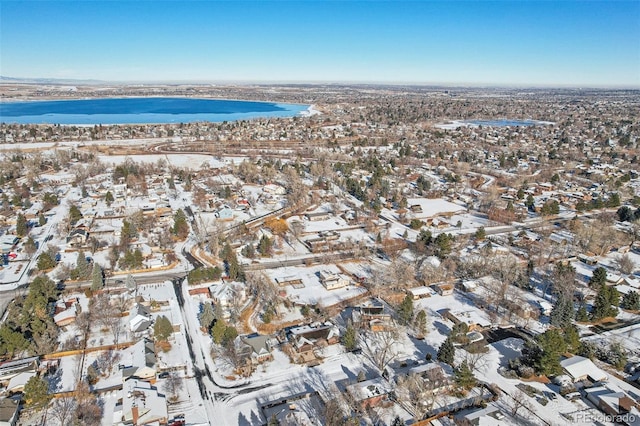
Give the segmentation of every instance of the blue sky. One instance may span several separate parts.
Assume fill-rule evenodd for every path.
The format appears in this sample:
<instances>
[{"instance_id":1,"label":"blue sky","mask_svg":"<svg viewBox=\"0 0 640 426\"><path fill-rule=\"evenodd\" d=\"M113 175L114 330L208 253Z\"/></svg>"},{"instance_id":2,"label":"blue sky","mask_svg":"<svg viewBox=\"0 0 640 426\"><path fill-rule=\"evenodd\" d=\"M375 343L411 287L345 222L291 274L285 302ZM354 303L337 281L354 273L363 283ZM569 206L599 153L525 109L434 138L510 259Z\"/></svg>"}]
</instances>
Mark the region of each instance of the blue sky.
<instances>
[{"instance_id":1,"label":"blue sky","mask_svg":"<svg viewBox=\"0 0 640 426\"><path fill-rule=\"evenodd\" d=\"M424 1L341 1L337 2L317 1L197 1L77 2L0 0L0 75L14 77L76 78L127 81L265 81L300 82L389 82L393 83L608 86L640 86L640 1Z\"/></svg>"}]
</instances>

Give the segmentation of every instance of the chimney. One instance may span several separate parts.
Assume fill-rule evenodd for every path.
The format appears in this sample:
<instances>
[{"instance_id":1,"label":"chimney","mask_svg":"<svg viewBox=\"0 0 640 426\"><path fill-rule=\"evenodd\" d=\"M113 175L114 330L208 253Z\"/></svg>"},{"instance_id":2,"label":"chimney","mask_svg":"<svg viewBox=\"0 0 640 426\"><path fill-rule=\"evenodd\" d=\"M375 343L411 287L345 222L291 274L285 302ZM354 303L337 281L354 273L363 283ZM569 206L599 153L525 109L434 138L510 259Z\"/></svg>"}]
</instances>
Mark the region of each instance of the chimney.
<instances>
[{"instance_id":1,"label":"chimney","mask_svg":"<svg viewBox=\"0 0 640 426\"><path fill-rule=\"evenodd\" d=\"M132 408L132 415L133 425L136 426L137 426L139 417L139 413L137 405L133 405Z\"/></svg>"}]
</instances>

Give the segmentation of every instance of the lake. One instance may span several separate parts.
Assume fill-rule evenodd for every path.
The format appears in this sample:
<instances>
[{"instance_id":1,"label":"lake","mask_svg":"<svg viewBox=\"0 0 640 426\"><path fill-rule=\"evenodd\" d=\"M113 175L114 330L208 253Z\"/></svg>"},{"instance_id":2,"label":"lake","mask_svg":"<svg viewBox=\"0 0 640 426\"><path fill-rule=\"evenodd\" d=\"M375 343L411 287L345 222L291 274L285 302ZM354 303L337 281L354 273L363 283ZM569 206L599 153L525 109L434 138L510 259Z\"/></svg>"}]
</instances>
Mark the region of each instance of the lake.
<instances>
[{"instance_id":1,"label":"lake","mask_svg":"<svg viewBox=\"0 0 640 426\"><path fill-rule=\"evenodd\" d=\"M256 118L287 117L299 116L308 109L308 105L231 100L184 98L149 97L147 98L108 98L69 100L0 102L0 122L24 124L64 124L70 125L121 124L154 124L199 122L203 121L214 122L245 120Z\"/></svg>"}]
</instances>

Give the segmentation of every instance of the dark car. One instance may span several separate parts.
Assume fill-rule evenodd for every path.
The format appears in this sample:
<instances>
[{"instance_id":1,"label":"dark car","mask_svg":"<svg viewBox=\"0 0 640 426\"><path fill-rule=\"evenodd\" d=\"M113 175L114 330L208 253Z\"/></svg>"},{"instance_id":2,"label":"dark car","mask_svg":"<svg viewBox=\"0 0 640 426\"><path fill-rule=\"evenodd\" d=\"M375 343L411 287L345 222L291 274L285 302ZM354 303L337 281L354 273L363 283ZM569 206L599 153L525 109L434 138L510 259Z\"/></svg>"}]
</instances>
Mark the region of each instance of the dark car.
<instances>
[{"instance_id":1,"label":"dark car","mask_svg":"<svg viewBox=\"0 0 640 426\"><path fill-rule=\"evenodd\" d=\"M162 379L164 378L168 378L169 376L169 372L160 372L162 373L158 374L158 378Z\"/></svg>"}]
</instances>

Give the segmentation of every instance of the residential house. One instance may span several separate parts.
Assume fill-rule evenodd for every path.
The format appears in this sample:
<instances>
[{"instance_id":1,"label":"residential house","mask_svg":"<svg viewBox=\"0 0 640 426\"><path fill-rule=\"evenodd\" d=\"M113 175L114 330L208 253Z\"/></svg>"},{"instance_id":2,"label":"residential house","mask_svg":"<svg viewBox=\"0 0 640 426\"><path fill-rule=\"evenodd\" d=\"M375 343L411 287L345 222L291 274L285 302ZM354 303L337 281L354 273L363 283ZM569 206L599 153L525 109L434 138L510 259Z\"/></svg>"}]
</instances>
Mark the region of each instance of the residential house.
<instances>
[{"instance_id":1,"label":"residential house","mask_svg":"<svg viewBox=\"0 0 640 426\"><path fill-rule=\"evenodd\" d=\"M469 331L481 331L490 327L491 323L482 316L475 310L469 310L465 311L457 310L444 309L439 312L443 318L450 320L455 324L466 323Z\"/></svg>"},{"instance_id":2,"label":"residential house","mask_svg":"<svg viewBox=\"0 0 640 426\"><path fill-rule=\"evenodd\" d=\"M352 314L352 322L357 327L370 329L372 331L384 331L392 324L392 318L390 314L385 312L383 304L377 301L373 301L354 308Z\"/></svg>"},{"instance_id":3,"label":"residential house","mask_svg":"<svg viewBox=\"0 0 640 426\"><path fill-rule=\"evenodd\" d=\"M263 191L266 193L274 195L285 195L286 193L286 189L282 186L277 184L269 183L263 187Z\"/></svg>"},{"instance_id":4,"label":"residential house","mask_svg":"<svg viewBox=\"0 0 640 426\"><path fill-rule=\"evenodd\" d=\"M451 377L451 368L445 364L438 362L431 362L410 368L407 372L408 376L417 375L424 381L423 389L427 390L431 396L437 394L451 390L454 387L454 383Z\"/></svg>"},{"instance_id":5,"label":"residential house","mask_svg":"<svg viewBox=\"0 0 640 426\"><path fill-rule=\"evenodd\" d=\"M132 379L125 382L123 385L121 398L117 402L113 414L113 425L132 425L136 426L151 425L166 425L168 421L168 411L166 397L158 392L158 390L148 382Z\"/></svg>"},{"instance_id":6,"label":"residential house","mask_svg":"<svg viewBox=\"0 0 640 426\"><path fill-rule=\"evenodd\" d=\"M214 214L216 218L223 220L228 220L233 219L233 211L230 207L225 205L217 210Z\"/></svg>"},{"instance_id":7,"label":"residential house","mask_svg":"<svg viewBox=\"0 0 640 426\"><path fill-rule=\"evenodd\" d=\"M250 372L253 367L264 362L273 360L273 356L271 352L275 342L273 336L265 335L251 334L253 335L239 336L234 341L237 355L241 359L245 365L242 369L245 373Z\"/></svg>"},{"instance_id":8,"label":"residential house","mask_svg":"<svg viewBox=\"0 0 640 426\"><path fill-rule=\"evenodd\" d=\"M80 228L74 228L69 234L66 239L67 246L72 247L81 247L85 245L89 237L89 234L86 229Z\"/></svg>"},{"instance_id":9,"label":"residential house","mask_svg":"<svg viewBox=\"0 0 640 426\"><path fill-rule=\"evenodd\" d=\"M6 386L6 391L10 394L16 393L24 391L24 387L29 380L37 375L37 373L33 371L25 371L19 373L11 378Z\"/></svg>"},{"instance_id":10,"label":"residential house","mask_svg":"<svg viewBox=\"0 0 640 426\"><path fill-rule=\"evenodd\" d=\"M0 401L0 426L14 426L17 424L19 409L19 401L15 399L11 398L2 398Z\"/></svg>"},{"instance_id":11,"label":"residential house","mask_svg":"<svg viewBox=\"0 0 640 426\"><path fill-rule=\"evenodd\" d=\"M442 296L448 296L453 294L454 288L454 284L452 283L444 282L446 283L441 283L433 284L432 286L437 293Z\"/></svg>"},{"instance_id":12,"label":"residential house","mask_svg":"<svg viewBox=\"0 0 640 426\"><path fill-rule=\"evenodd\" d=\"M135 333L144 331L148 329L151 325L153 321L149 308L137 302L130 311L129 316L129 325L130 331Z\"/></svg>"},{"instance_id":13,"label":"residential house","mask_svg":"<svg viewBox=\"0 0 640 426\"><path fill-rule=\"evenodd\" d=\"M588 379L591 381L596 382L606 381L608 377L606 373L600 369L588 358L580 356L573 356L573 357L563 360L560 363L566 374L570 376L574 382L582 381Z\"/></svg>"},{"instance_id":14,"label":"residential house","mask_svg":"<svg viewBox=\"0 0 640 426\"><path fill-rule=\"evenodd\" d=\"M62 327L69 325L75 322L77 314L78 300L76 297L71 299L57 302L55 308L53 320L57 326Z\"/></svg>"},{"instance_id":15,"label":"residential house","mask_svg":"<svg viewBox=\"0 0 640 426\"><path fill-rule=\"evenodd\" d=\"M408 289L408 293L412 295L413 299L416 300L429 297L433 294L433 290L430 287L426 286L418 286L420 287L416 287Z\"/></svg>"},{"instance_id":16,"label":"residential house","mask_svg":"<svg viewBox=\"0 0 640 426\"><path fill-rule=\"evenodd\" d=\"M360 382L347 386L346 390L351 396L355 402L359 404L362 409L372 408L385 404L389 399L389 394L393 389L389 382L387 382L383 377L378 377L373 379Z\"/></svg>"},{"instance_id":17,"label":"residential house","mask_svg":"<svg viewBox=\"0 0 640 426\"><path fill-rule=\"evenodd\" d=\"M5 381L9 380L20 373L27 372L31 372L35 373L39 367L39 356L9 361L0 363L0 381Z\"/></svg>"},{"instance_id":18,"label":"residential house","mask_svg":"<svg viewBox=\"0 0 640 426\"><path fill-rule=\"evenodd\" d=\"M234 302L234 301L242 303L246 300L246 291L243 284L236 282L226 282L226 281L220 284L216 284L209 287L209 293L214 302L224 308L230 307Z\"/></svg>"},{"instance_id":19,"label":"residential house","mask_svg":"<svg viewBox=\"0 0 640 426\"><path fill-rule=\"evenodd\" d=\"M636 426L640 424L640 404L626 393L619 389L614 389L610 386L598 386L591 388L585 389L584 392L588 400L592 402L598 408L606 414L610 416L616 416L623 423ZM628 421L623 420L626 418Z\"/></svg>"},{"instance_id":20,"label":"residential house","mask_svg":"<svg viewBox=\"0 0 640 426\"><path fill-rule=\"evenodd\" d=\"M122 371L123 381L132 378L151 381L155 379L155 377L157 370L157 361L154 344L150 339L144 338L139 341L134 345L127 349L125 361L129 361L124 367Z\"/></svg>"},{"instance_id":21,"label":"residential house","mask_svg":"<svg viewBox=\"0 0 640 426\"><path fill-rule=\"evenodd\" d=\"M318 271L318 275L323 286L328 290L332 290L344 287L348 285L350 281L349 278L342 274L334 273L326 270Z\"/></svg>"},{"instance_id":22,"label":"residential house","mask_svg":"<svg viewBox=\"0 0 640 426\"><path fill-rule=\"evenodd\" d=\"M289 343L290 353L295 362L302 363L308 363L316 360L315 350L339 342L339 331L337 327L328 322L324 324L317 324L294 327L290 328L287 332L287 339Z\"/></svg>"},{"instance_id":23,"label":"residential house","mask_svg":"<svg viewBox=\"0 0 640 426\"><path fill-rule=\"evenodd\" d=\"M465 424L474 426L507 424L507 422L501 423L499 421L504 418L504 414L502 414L499 408L493 405L490 405L484 408L474 409L469 412L462 412L455 416L456 421L460 424Z\"/></svg>"}]
</instances>

